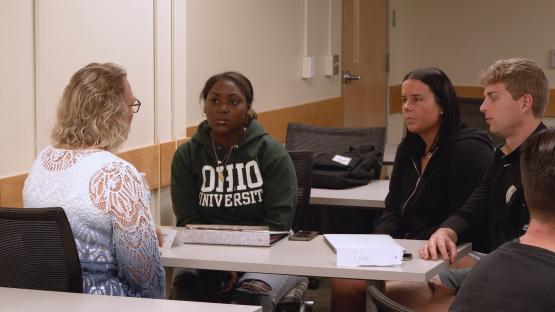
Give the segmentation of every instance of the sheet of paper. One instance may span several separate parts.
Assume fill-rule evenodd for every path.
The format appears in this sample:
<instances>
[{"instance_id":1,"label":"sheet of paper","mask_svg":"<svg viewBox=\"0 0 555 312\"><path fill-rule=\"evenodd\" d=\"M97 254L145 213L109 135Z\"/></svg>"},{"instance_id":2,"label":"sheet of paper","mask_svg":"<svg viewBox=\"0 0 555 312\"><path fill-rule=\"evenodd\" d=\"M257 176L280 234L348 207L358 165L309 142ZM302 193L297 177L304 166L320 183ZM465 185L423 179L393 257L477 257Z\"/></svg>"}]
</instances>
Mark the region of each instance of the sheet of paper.
<instances>
[{"instance_id":1,"label":"sheet of paper","mask_svg":"<svg viewBox=\"0 0 555 312\"><path fill-rule=\"evenodd\" d=\"M168 249L179 244L179 239L177 239L177 230L175 229L170 228L166 227L161 227L161 230L163 238L163 243L162 248Z\"/></svg>"},{"instance_id":2,"label":"sheet of paper","mask_svg":"<svg viewBox=\"0 0 555 312\"><path fill-rule=\"evenodd\" d=\"M324 236L336 253L336 261L337 266L388 266L401 265L402 261L403 248L395 242L395 241L390 235L362 234L325 234Z\"/></svg>"}]
</instances>

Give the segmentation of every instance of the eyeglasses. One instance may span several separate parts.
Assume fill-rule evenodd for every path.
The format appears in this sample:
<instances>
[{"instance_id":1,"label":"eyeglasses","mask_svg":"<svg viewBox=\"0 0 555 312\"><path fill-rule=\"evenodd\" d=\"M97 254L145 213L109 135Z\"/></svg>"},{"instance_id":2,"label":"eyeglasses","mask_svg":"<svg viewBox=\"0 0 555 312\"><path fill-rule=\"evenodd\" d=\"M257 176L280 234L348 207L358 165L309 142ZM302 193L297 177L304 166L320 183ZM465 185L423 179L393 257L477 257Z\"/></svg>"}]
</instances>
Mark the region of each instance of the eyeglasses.
<instances>
[{"instance_id":1,"label":"eyeglasses","mask_svg":"<svg viewBox=\"0 0 555 312\"><path fill-rule=\"evenodd\" d=\"M130 106L133 112L134 113L138 113L138 111L139 111L142 104L138 99L135 99L135 102L131 105Z\"/></svg>"}]
</instances>

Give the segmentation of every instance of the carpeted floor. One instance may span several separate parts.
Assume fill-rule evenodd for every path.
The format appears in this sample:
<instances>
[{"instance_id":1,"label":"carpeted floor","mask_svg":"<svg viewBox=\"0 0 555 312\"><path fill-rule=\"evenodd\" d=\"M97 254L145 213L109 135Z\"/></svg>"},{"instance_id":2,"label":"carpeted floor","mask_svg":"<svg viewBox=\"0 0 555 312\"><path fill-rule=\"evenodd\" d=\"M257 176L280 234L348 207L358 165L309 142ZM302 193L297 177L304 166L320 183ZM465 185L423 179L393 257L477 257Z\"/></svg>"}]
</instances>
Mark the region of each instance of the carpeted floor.
<instances>
[{"instance_id":1,"label":"carpeted floor","mask_svg":"<svg viewBox=\"0 0 555 312\"><path fill-rule=\"evenodd\" d=\"M330 312L330 298L331 294L330 287L330 278L317 278L319 282L319 288L314 290L310 289L309 288L305 294L305 300L310 301L314 301L315 312Z\"/></svg>"}]
</instances>

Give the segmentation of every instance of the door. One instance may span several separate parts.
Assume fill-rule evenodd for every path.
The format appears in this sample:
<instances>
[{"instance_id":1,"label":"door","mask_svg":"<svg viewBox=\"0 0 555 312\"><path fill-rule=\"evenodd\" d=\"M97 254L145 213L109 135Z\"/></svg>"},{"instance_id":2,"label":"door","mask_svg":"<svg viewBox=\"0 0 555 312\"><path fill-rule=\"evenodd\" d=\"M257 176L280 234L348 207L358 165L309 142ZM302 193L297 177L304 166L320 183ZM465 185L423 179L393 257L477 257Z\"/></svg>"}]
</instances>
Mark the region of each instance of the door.
<instances>
[{"instance_id":1,"label":"door","mask_svg":"<svg viewBox=\"0 0 555 312\"><path fill-rule=\"evenodd\" d=\"M342 0L342 60L344 77L342 91L344 102L344 126L349 127L367 127L386 126L387 112L387 0ZM345 76L347 72L351 74L350 78Z\"/></svg>"}]
</instances>

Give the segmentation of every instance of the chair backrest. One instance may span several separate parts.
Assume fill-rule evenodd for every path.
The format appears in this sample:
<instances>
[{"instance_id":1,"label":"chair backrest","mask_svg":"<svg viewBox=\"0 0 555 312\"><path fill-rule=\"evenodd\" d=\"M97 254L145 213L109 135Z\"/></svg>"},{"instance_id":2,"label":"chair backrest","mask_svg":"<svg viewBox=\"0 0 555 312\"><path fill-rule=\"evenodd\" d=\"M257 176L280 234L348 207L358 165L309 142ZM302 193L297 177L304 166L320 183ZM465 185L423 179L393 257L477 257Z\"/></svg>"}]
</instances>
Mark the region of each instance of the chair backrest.
<instances>
[{"instance_id":1,"label":"chair backrest","mask_svg":"<svg viewBox=\"0 0 555 312\"><path fill-rule=\"evenodd\" d=\"M297 178L297 206L295 216L292 227L293 231L306 230L310 227L306 223L307 220L306 213L309 206L312 183L313 151L288 151L294 165Z\"/></svg>"},{"instance_id":2,"label":"chair backrest","mask_svg":"<svg viewBox=\"0 0 555 312\"><path fill-rule=\"evenodd\" d=\"M343 148L354 145L372 145L383 154L385 146L385 141L386 127L354 128L337 128L323 127L294 123L289 123L287 128L286 139L286 150L310 150L315 153L330 152L336 151Z\"/></svg>"},{"instance_id":3,"label":"chair backrest","mask_svg":"<svg viewBox=\"0 0 555 312\"><path fill-rule=\"evenodd\" d=\"M335 128L315 126L295 123L289 123L287 129L285 146L286 150L312 150L314 154L335 152L343 150L346 151L348 147L359 145L371 145L382 154L379 160L381 164L385 147L385 143L386 127L352 128ZM376 167L376 174L375 178L379 177L381 166Z\"/></svg>"},{"instance_id":4,"label":"chair backrest","mask_svg":"<svg viewBox=\"0 0 555 312\"><path fill-rule=\"evenodd\" d=\"M375 286L369 285L367 289L367 296L368 294L367 300L371 300L371 302L367 302L367 306L373 303L378 312L414 312L413 310L396 302L392 300L386 296Z\"/></svg>"},{"instance_id":5,"label":"chair backrest","mask_svg":"<svg viewBox=\"0 0 555 312\"><path fill-rule=\"evenodd\" d=\"M72 292L79 293L83 292L81 268L73 234L64 210L60 208L0 208L0 287L8 287Z\"/></svg>"}]
</instances>

